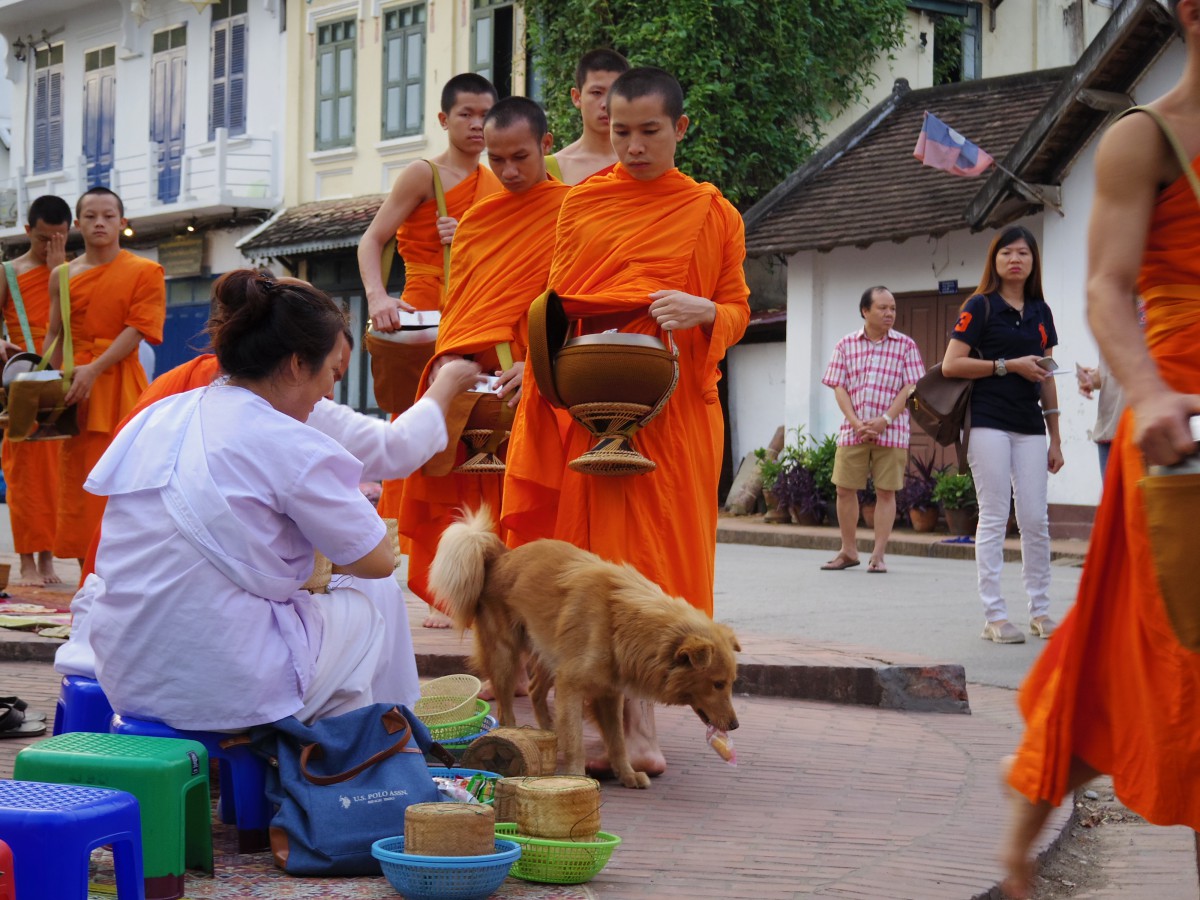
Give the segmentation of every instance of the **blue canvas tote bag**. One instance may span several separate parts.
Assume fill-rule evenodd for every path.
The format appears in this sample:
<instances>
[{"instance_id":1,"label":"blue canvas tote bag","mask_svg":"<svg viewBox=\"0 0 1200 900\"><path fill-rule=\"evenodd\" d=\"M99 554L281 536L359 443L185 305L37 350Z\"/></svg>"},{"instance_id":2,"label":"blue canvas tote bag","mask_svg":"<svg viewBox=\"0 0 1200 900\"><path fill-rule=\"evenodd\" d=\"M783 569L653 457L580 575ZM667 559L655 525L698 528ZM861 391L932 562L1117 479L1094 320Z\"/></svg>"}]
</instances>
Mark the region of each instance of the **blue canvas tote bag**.
<instances>
[{"instance_id":1,"label":"blue canvas tote bag","mask_svg":"<svg viewBox=\"0 0 1200 900\"><path fill-rule=\"evenodd\" d=\"M293 875L340 875L381 874L380 863L371 856L371 843L381 838L403 834L405 811L410 804L438 801L438 793L425 760L426 751L452 765L453 757L432 740L425 725L404 706L377 704L305 725L292 716L251 731L251 740L257 752L268 758L267 796L277 809L270 823L270 844L276 865Z\"/></svg>"}]
</instances>

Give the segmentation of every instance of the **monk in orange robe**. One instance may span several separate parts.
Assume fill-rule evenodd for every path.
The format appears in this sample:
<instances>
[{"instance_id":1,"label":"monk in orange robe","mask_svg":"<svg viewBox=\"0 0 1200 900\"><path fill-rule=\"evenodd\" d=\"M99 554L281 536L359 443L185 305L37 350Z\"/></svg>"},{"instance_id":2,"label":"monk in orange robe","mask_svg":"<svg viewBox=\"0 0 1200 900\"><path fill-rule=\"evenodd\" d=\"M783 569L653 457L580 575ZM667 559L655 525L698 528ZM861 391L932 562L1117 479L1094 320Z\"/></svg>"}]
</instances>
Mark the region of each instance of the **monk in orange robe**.
<instances>
[{"instance_id":1,"label":"monk in orange robe","mask_svg":"<svg viewBox=\"0 0 1200 900\"><path fill-rule=\"evenodd\" d=\"M502 189L491 170L478 162L484 148L483 118L497 99L496 89L485 77L469 72L452 77L443 88L438 118L449 139L449 149L434 158L410 164L399 177L359 243L357 255L373 330L384 332L399 330L399 310L440 310L444 304L446 286L446 248L450 246L459 220L475 202ZM400 300L390 296L381 276L381 254L393 237L405 267L405 286ZM377 507L382 518L398 518L403 479L386 480ZM449 619L433 611L425 623L430 627L449 627ZM439 217L436 187L440 182L447 214Z\"/></svg>"},{"instance_id":2,"label":"monk in orange robe","mask_svg":"<svg viewBox=\"0 0 1200 900\"><path fill-rule=\"evenodd\" d=\"M165 284L162 266L119 248L120 231L127 225L120 197L106 188L97 187L83 193L76 206L76 226L84 237L85 253L67 265L75 371L65 403L78 405L79 435L65 440L61 451L58 516L54 549L55 556L82 560L104 512L104 499L87 493L82 486L88 474L110 443L118 426L148 385L136 349L142 339L161 344L165 312ZM59 337L63 324L59 309L58 271L51 275L50 298L51 305L47 347ZM61 365L62 346L55 348L53 364Z\"/></svg>"},{"instance_id":3,"label":"monk in orange robe","mask_svg":"<svg viewBox=\"0 0 1200 900\"><path fill-rule=\"evenodd\" d=\"M572 104L580 111L582 124L581 136L548 158L547 167L553 176L569 185L578 184L593 176L607 174L616 165L617 157L610 138L607 99L609 89L618 76L629 69L629 63L620 53L609 49L595 49L583 55L576 67L574 84L570 92Z\"/></svg>"},{"instance_id":4,"label":"monk in orange robe","mask_svg":"<svg viewBox=\"0 0 1200 900\"><path fill-rule=\"evenodd\" d=\"M570 187L547 177L544 155L552 142L542 108L526 98L510 97L497 103L484 119L488 161L505 188L474 205L460 222L453 245L450 289L429 374L451 359L472 358L487 372L498 372L501 398L514 408L521 388L527 342L527 320L530 301L546 289L559 210ZM453 473L450 468L463 463L469 454L452 432L449 448L405 480L399 520L401 534L409 539L408 585L418 596L433 604L426 579L442 532L451 522L457 507L476 508L486 502L494 511L501 508L503 473ZM460 432L471 401L481 395L468 395L457 419L451 416L450 427ZM503 361L498 354L502 344L508 348Z\"/></svg>"},{"instance_id":5,"label":"monk in orange robe","mask_svg":"<svg viewBox=\"0 0 1200 900\"><path fill-rule=\"evenodd\" d=\"M1101 352L1123 388L1129 406L1116 435L1076 602L1030 673L1019 695L1027 729L1017 754L1009 761L1008 782L1015 789L1013 821L1003 857L1010 874L1004 888L1013 897L1028 897L1033 870L1029 850L1051 810L1072 790L1099 772L1111 774L1117 798L1152 823L1200 828L1200 726L1195 705L1200 693L1200 655L1182 646L1168 621L1151 554L1140 484L1148 466L1173 464L1197 451L1188 420L1200 413L1200 234L1200 183L1189 183L1188 174L1200 174L1200 0L1178 0L1176 12L1186 37L1188 64L1184 77L1169 93L1149 105L1170 123L1191 162L1185 171L1151 115L1138 111L1116 122L1100 142L1096 158L1096 193L1089 229L1088 313ZM1145 300L1146 325L1142 342L1132 301L1136 294Z\"/></svg>"},{"instance_id":6,"label":"monk in orange robe","mask_svg":"<svg viewBox=\"0 0 1200 900\"><path fill-rule=\"evenodd\" d=\"M7 483L7 498L15 551L20 556L20 573L16 583L29 586L61 583L52 563L58 494L59 441L11 442L5 439L0 453ZM10 340L5 349L5 360L16 352L28 351L38 353L49 323L49 272L66 261L65 246L72 217L69 205L56 195L38 197L30 206L25 229L30 241L30 251L5 265L4 277L0 279L0 299Z\"/></svg>"},{"instance_id":7,"label":"monk in orange robe","mask_svg":"<svg viewBox=\"0 0 1200 900\"><path fill-rule=\"evenodd\" d=\"M584 334L610 330L655 335L672 334L679 353L679 382L661 413L634 437L639 451L657 463L656 471L640 476L598 477L568 470L566 463L591 447L594 438L573 421L562 442L552 408L528 378L511 436L502 519L513 544L551 535L618 562L628 562L667 591L712 615L718 487L723 445L723 419L717 396L718 363L743 333L749 319L748 290L743 274L744 232L741 217L713 185L697 182L674 168L675 151L688 126L679 83L662 69L640 68L622 74L608 93L613 143L620 160L614 172L574 187L561 208L549 285ZM634 769L654 774L666 770L655 732L652 707L638 701L625 703L627 744Z\"/></svg>"}]
</instances>

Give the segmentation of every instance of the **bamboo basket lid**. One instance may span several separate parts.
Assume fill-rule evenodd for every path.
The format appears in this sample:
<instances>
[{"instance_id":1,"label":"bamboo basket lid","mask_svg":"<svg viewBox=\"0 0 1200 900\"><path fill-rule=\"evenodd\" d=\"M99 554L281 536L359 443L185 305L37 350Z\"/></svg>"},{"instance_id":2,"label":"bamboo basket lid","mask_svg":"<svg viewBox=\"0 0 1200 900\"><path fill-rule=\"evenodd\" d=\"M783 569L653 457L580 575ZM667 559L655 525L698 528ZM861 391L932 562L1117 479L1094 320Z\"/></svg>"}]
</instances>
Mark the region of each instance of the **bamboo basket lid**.
<instances>
[{"instance_id":1,"label":"bamboo basket lid","mask_svg":"<svg viewBox=\"0 0 1200 900\"><path fill-rule=\"evenodd\" d=\"M516 789L516 821L519 833L540 838L580 840L593 837L600 829L600 787L596 780L583 776L558 775L523 779Z\"/></svg>"},{"instance_id":2,"label":"bamboo basket lid","mask_svg":"<svg viewBox=\"0 0 1200 900\"><path fill-rule=\"evenodd\" d=\"M492 808L482 804L446 802L412 804L406 809L404 826L405 852L418 855L437 856L478 856L494 852L494 833L495 817Z\"/></svg>"},{"instance_id":3,"label":"bamboo basket lid","mask_svg":"<svg viewBox=\"0 0 1200 900\"><path fill-rule=\"evenodd\" d=\"M505 777L531 775L552 774L553 768L547 773L543 769L543 756L536 740L530 733L533 729L498 727L473 741L462 754L461 763L463 767L495 772Z\"/></svg>"}]
</instances>

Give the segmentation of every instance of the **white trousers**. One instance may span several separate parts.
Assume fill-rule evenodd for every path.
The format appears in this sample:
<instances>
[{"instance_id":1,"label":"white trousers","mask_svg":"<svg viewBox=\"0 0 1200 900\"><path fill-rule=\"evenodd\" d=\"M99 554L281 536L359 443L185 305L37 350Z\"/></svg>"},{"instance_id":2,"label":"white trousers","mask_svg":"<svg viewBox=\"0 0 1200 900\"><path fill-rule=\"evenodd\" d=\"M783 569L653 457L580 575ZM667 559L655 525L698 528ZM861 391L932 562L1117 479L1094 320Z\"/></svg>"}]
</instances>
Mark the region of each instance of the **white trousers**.
<instances>
[{"instance_id":1,"label":"white trousers","mask_svg":"<svg viewBox=\"0 0 1200 900\"><path fill-rule=\"evenodd\" d=\"M304 706L293 714L306 725L318 719L341 714L374 703L373 686L384 644L384 623L382 615L369 598L355 588L342 588L329 593L313 595L314 607L319 611L323 624L321 642L314 669L303 698Z\"/></svg>"},{"instance_id":2,"label":"white trousers","mask_svg":"<svg viewBox=\"0 0 1200 900\"><path fill-rule=\"evenodd\" d=\"M1003 561L1003 548L1010 508L1010 492L1014 499L1022 553L1022 576L1031 618L1048 614L1051 577L1047 498L1047 440L1045 435L1029 435L989 428L971 428L968 457L979 502L979 516L975 544L979 593L988 622L1009 619L1006 602L1001 592L1001 572Z\"/></svg>"}]
</instances>

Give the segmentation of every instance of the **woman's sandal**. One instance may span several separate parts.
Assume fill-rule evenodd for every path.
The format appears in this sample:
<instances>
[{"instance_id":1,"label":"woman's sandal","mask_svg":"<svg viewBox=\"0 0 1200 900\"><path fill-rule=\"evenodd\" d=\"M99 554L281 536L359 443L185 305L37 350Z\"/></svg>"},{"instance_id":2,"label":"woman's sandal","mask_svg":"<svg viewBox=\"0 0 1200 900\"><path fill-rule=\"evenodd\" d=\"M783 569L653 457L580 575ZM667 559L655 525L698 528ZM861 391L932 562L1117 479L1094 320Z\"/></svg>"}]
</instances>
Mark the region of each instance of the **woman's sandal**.
<instances>
[{"instance_id":1,"label":"woman's sandal","mask_svg":"<svg viewBox=\"0 0 1200 900\"><path fill-rule=\"evenodd\" d=\"M41 712L29 710L27 702L16 696L0 697L0 706L9 706L18 710L24 714L25 721L36 722L42 722L46 721L46 714Z\"/></svg>"},{"instance_id":2,"label":"woman's sandal","mask_svg":"<svg viewBox=\"0 0 1200 900\"><path fill-rule=\"evenodd\" d=\"M45 733L47 727L44 721L26 720L24 710L13 703L5 702L10 699L14 700L17 698L5 698L0 700L0 739L12 737L31 737L40 735ZM24 706L23 701L17 701Z\"/></svg>"}]
</instances>

